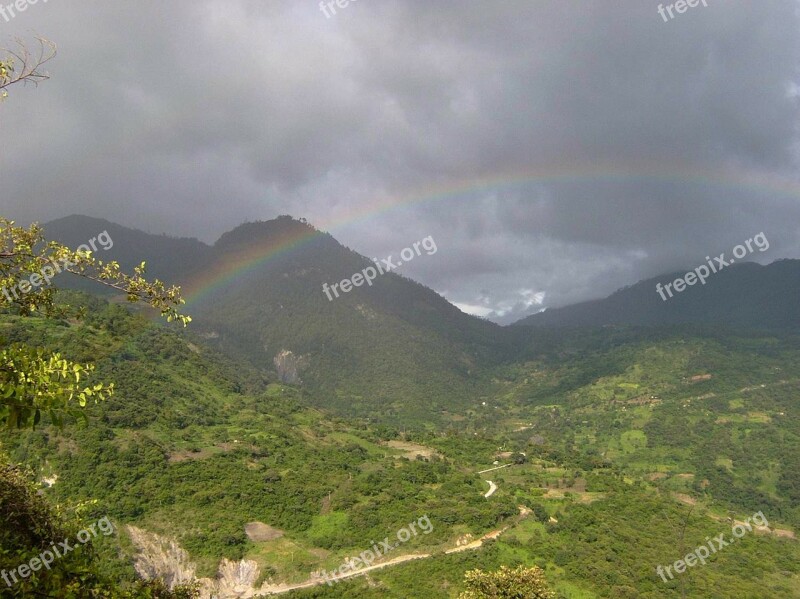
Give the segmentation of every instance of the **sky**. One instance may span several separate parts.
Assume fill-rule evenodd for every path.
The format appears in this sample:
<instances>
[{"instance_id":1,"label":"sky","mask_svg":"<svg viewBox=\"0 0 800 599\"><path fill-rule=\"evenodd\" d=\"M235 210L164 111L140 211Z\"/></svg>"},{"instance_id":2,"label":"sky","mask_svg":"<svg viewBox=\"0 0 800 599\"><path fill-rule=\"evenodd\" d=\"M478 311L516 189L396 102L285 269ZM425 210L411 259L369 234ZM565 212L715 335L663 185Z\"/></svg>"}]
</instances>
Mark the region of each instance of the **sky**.
<instances>
[{"instance_id":1,"label":"sky","mask_svg":"<svg viewBox=\"0 0 800 599\"><path fill-rule=\"evenodd\" d=\"M800 178L798 174L799 20L796 0L709 0L672 16L652 0L353 0L327 6L313 0L186 0L119 2L92 0L22 0L24 12L0 13L0 47L42 36L58 43L58 56L47 66L51 78L37 87L12 87L0 108L0 215L22 222L45 221L81 213L154 233L196 237L210 243L240 223L288 214L308 221L364 256L384 258L432 235L439 250L404 264L399 272L429 286L465 311L506 324L544 308L605 296L619 288L662 273L691 268L763 232L771 247L747 257L762 263L800 256Z\"/></svg>"}]
</instances>

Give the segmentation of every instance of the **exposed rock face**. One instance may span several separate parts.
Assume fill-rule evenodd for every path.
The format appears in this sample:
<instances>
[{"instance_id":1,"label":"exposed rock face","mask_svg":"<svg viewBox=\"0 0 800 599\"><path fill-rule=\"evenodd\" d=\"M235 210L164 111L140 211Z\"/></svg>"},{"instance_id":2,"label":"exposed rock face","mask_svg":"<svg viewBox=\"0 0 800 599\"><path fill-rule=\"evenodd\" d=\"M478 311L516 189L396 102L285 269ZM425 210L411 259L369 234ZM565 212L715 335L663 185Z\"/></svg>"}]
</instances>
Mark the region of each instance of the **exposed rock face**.
<instances>
[{"instance_id":1,"label":"exposed rock face","mask_svg":"<svg viewBox=\"0 0 800 599\"><path fill-rule=\"evenodd\" d=\"M171 588L177 585L190 582L195 579L195 565L189 562L188 555L176 542L132 526L127 526L126 528L134 545L139 552L134 561L134 566L137 572L143 579L149 580L160 578Z\"/></svg>"},{"instance_id":2,"label":"exposed rock face","mask_svg":"<svg viewBox=\"0 0 800 599\"><path fill-rule=\"evenodd\" d=\"M144 579L149 580L160 577L171 589L178 585L197 580L200 584L200 599L248 599L262 594L268 590L266 583L259 590L255 586L261 572L256 562L248 560L234 561L223 559L219 566L217 579L195 578L196 565L189 561L188 554L174 541L132 526L126 526L127 530L135 547L138 551L134 561L134 566L138 574Z\"/></svg>"},{"instance_id":3,"label":"exposed rock face","mask_svg":"<svg viewBox=\"0 0 800 599\"><path fill-rule=\"evenodd\" d=\"M247 560L235 562L223 559L219 567L218 578L215 582L208 579L202 579L203 591L209 590L209 597L222 599L246 597L253 597L257 591L255 585L260 573L256 562Z\"/></svg>"},{"instance_id":4,"label":"exposed rock face","mask_svg":"<svg viewBox=\"0 0 800 599\"><path fill-rule=\"evenodd\" d=\"M292 351L284 349L275 356L273 360L279 379L283 382L289 384L297 384L302 382L299 376L299 372L305 365L306 361L304 357L294 355Z\"/></svg>"}]
</instances>

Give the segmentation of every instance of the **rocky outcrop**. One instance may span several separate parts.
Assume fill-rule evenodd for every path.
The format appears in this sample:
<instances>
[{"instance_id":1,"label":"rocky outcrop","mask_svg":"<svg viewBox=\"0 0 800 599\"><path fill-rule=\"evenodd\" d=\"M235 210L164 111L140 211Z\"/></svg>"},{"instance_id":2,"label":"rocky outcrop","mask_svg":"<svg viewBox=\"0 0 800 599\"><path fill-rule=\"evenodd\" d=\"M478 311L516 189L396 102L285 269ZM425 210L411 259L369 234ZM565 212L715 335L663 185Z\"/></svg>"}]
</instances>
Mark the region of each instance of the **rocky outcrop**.
<instances>
[{"instance_id":1,"label":"rocky outcrop","mask_svg":"<svg viewBox=\"0 0 800 599\"><path fill-rule=\"evenodd\" d=\"M275 356L273 360L279 379L283 382L289 384L298 384L302 382L299 375L301 369L305 367L306 363L306 359L302 356L297 356L291 351L284 349Z\"/></svg>"},{"instance_id":2,"label":"rocky outcrop","mask_svg":"<svg viewBox=\"0 0 800 599\"><path fill-rule=\"evenodd\" d=\"M215 579L195 577L196 565L189 561L188 554L174 541L132 526L126 526L127 531L137 551L134 561L134 566L138 574L145 580L160 579L172 589L177 585L197 580L200 584L201 599L248 599L264 593L267 585L258 590L255 586L260 574L260 570L256 562L250 560L232 561L225 559L219 565L218 574Z\"/></svg>"},{"instance_id":3,"label":"rocky outcrop","mask_svg":"<svg viewBox=\"0 0 800 599\"><path fill-rule=\"evenodd\" d=\"M146 580L160 578L171 588L177 585L188 583L195 579L195 565L189 562L188 554L174 541L132 526L126 526L127 531L138 552L134 560L134 567L139 576Z\"/></svg>"},{"instance_id":4,"label":"rocky outcrop","mask_svg":"<svg viewBox=\"0 0 800 599\"><path fill-rule=\"evenodd\" d=\"M223 559L219 567L217 580L202 579L200 584L209 592L208 596L220 599L248 597L253 597L257 590L255 586L260 574L259 568L256 562L248 560L243 560L236 562Z\"/></svg>"}]
</instances>

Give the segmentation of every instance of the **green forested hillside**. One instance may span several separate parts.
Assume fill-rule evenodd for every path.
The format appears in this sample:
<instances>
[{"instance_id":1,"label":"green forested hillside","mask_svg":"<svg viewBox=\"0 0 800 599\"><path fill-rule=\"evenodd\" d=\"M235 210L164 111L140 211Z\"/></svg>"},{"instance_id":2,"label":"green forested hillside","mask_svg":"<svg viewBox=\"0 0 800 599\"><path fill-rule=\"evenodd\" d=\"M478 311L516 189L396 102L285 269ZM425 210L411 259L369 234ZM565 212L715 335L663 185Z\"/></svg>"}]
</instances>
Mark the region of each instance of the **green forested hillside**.
<instances>
[{"instance_id":1,"label":"green forested hillside","mask_svg":"<svg viewBox=\"0 0 800 599\"><path fill-rule=\"evenodd\" d=\"M253 557L281 579L305 580L313 570L341 563L347 547L358 548L370 539L382 538L426 513L434 521L455 523L456 529L440 526L423 540L430 546L442 545L457 531L481 534L518 511L510 500L484 502L482 484L465 465L437 454L423 460L406 457L407 451L388 445L400 436L395 429L364 424L345 424L307 406L301 389L264 379L254 369L230 363L197 340L154 327L139 317L130 317L120 307L96 305L85 324L55 323L7 316L1 331L6 338L58 347L77 360L91 357L98 362L97 379L113 376L118 388L114 398L89 410L91 426L55 430L47 425L29 433L3 435L3 444L16 458L33 466L46 478L57 474L58 481L49 491L55 501L98 500L96 510L119 520L176 538L202 566L201 575L214 576L219 559ZM282 547L265 552L245 537L244 525L255 520L283 530L298 554L286 565Z\"/></svg>"},{"instance_id":2,"label":"green forested hillside","mask_svg":"<svg viewBox=\"0 0 800 599\"><path fill-rule=\"evenodd\" d=\"M52 221L44 225L48 238L58 241L70 247L77 248L104 233L108 234L95 242L96 256L103 260L117 260L125 271L129 272L143 261L147 263L150 276L164 280L175 282L186 275L199 269L212 258L212 247L194 238L175 238L164 234L156 235L128 228L106 220L79 215L73 215ZM105 295L109 291L101 286L72 277L63 276L58 279L59 285L77 287Z\"/></svg>"},{"instance_id":3,"label":"green forested hillside","mask_svg":"<svg viewBox=\"0 0 800 599\"><path fill-rule=\"evenodd\" d=\"M393 273L378 277L372 287L362 286L330 302L322 291L322 284L339 281L372 264L366 259L340 245L334 240L289 217L266 223L247 224L220 239L221 253L217 260L223 264L242 247L251 247L274 240L279 248L283 239L304 239L289 251L281 251L243 276L191 305L199 329L211 333L221 348L258 367L271 368L275 355L288 350L300 361L299 378L325 406L349 415L370 416L397 423L437 421L440 411L462 405L486 393L490 367L504 357L505 345L500 327L463 314L431 290ZM209 270L229 270L216 262L208 265Z\"/></svg>"},{"instance_id":4,"label":"green forested hillside","mask_svg":"<svg viewBox=\"0 0 800 599\"><path fill-rule=\"evenodd\" d=\"M794 335L762 334L686 326L672 329L604 330L583 333L580 342L574 334L556 343L536 360L506 369L504 397L514 414L529 425L521 436L541 435L548 444L567 450L579 447L625 469L629 473L648 478L664 490L694 495L716 505L746 511L769 510L773 518L797 527L800 523L798 496L800 453L800 367L800 339Z\"/></svg>"},{"instance_id":5,"label":"green forested hillside","mask_svg":"<svg viewBox=\"0 0 800 599\"><path fill-rule=\"evenodd\" d=\"M679 580L663 583L654 570L682 557L681 549L730 529L729 516L741 520L761 509L778 533L753 534L680 579L693 597L798 597L798 542L787 536L797 526L796 465L796 339L705 330L600 330L539 337L523 352L527 359L493 368L484 400L471 399L464 409L452 404L436 431L409 424L405 431L376 416L368 420L345 419L313 406L327 403L318 390L279 382L272 373L226 358L193 334L156 327L116 306L93 300L85 323L3 317L2 337L59 348L75 359L98 361L97 378L112 377L119 387L114 398L88 410L91 425L56 430L44 423L35 432L2 436L2 444L15 458L34 466L40 478L58 477L46 495L61 504L96 499L93 513L111 516L121 531L122 560L104 551L109 570L122 579L133 579L129 560L134 551L124 532L126 523L177 540L199 566L198 576L214 576L220 558L255 560L261 571L259 583L301 583L317 570L330 570L421 516L428 515L434 532L414 538L386 558L422 552L430 557L372 572L369 576L287 593L299 597L456 597L466 570L520 564L542 566L561 597L681 597ZM245 524L258 521L282 532L282 538L254 542L245 533ZM462 552L444 554L491 531L503 531L499 537ZM697 502L683 542L676 537L676 527L687 517L689 501ZM506 468L477 475L497 462ZM499 489L487 499L488 479Z\"/></svg>"},{"instance_id":6,"label":"green forested hillside","mask_svg":"<svg viewBox=\"0 0 800 599\"><path fill-rule=\"evenodd\" d=\"M145 257L153 274L183 284L190 299L189 309L195 318L193 330L224 354L259 371L276 372L274 360L281 353L290 351L308 400L346 416L373 417L400 426L447 425L449 411L465 412L494 396L498 372L515 372L516 364L536 358L560 339L573 339L574 345L562 344L563 357L579 349L588 335L572 327L611 325L678 326L685 321L728 326L794 330L800 321L794 300L800 292L798 261L782 260L765 267L754 264L738 264L715 275L702 287L696 287L664 303L654 291L656 278L622 290L605 300L542 313L519 323L542 326L501 327L462 313L431 290L395 273L379 276L372 286L362 286L329 302L321 285L341 281L372 263L304 222L285 216L270 221L245 224L223 235L213 246L144 233L83 217L71 217L48 225L55 235L80 243L105 226L119 241L104 257L135 265ZM589 382L594 375L614 366L606 353L602 359L584 359L571 374ZM602 329L591 351L625 341L615 329Z\"/></svg>"},{"instance_id":7,"label":"green forested hillside","mask_svg":"<svg viewBox=\"0 0 800 599\"><path fill-rule=\"evenodd\" d=\"M513 356L513 334L496 325L462 313L433 291L393 272L377 278L372 286L362 286L329 302L321 286L350 277L373 263L305 223L288 217L240 226L222 236L213 247L191 240L178 240L149 234L78 216L47 224L46 230L58 238L76 243L105 226L118 242L99 257L133 265L147 259L148 272L184 286L194 320L193 329L226 354L259 370L275 371L274 357L289 350L301 364L299 376L313 399L324 398L324 405L350 415L372 416L398 423L439 422L441 411L467 404L486 394L492 366Z\"/></svg>"}]
</instances>

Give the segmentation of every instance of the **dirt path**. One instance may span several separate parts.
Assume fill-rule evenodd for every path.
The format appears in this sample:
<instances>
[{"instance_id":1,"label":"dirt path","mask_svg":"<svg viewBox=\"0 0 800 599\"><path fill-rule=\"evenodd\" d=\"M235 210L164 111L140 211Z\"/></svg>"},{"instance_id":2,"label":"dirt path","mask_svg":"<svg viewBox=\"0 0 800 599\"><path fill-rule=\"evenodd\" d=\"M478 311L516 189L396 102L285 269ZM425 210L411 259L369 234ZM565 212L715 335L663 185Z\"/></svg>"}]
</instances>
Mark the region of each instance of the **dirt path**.
<instances>
[{"instance_id":1,"label":"dirt path","mask_svg":"<svg viewBox=\"0 0 800 599\"><path fill-rule=\"evenodd\" d=\"M432 554L406 554L394 558L385 562L367 567L335 577L329 577L333 585L338 581L365 575L372 571L377 570L415 560L432 558ZM324 577L310 579L302 583L290 584L281 584L270 586L265 586L258 590L253 597L283 594L295 590L309 588L328 583ZM447 550L445 554L478 549L482 546L485 540L496 538L508 529L494 531L469 544Z\"/></svg>"},{"instance_id":2,"label":"dirt path","mask_svg":"<svg viewBox=\"0 0 800 599\"><path fill-rule=\"evenodd\" d=\"M371 571L377 570L414 560L430 558L432 554L405 554L382 563L363 568L358 570L330 578L332 584L338 581L367 574ZM276 595L286 593L295 590L312 587L327 583L326 578L315 578L301 583L291 584L282 584L263 587L256 592L260 595Z\"/></svg>"},{"instance_id":3,"label":"dirt path","mask_svg":"<svg viewBox=\"0 0 800 599\"><path fill-rule=\"evenodd\" d=\"M510 527L507 527L502 529L490 532L479 539L470 543L457 547L446 550L444 554L449 554L478 549L483 545L485 541L496 539L506 531Z\"/></svg>"},{"instance_id":4,"label":"dirt path","mask_svg":"<svg viewBox=\"0 0 800 599\"><path fill-rule=\"evenodd\" d=\"M490 497L494 494L498 487L497 486L493 481L487 480L485 482L489 483L490 487L489 491L484 495L485 499Z\"/></svg>"},{"instance_id":5,"label":"dirt path","mask_svg":"<svg viewBox=\"0 0 800 599\"><path fill-rule=\"evenodd\" d=\"M399 556L387 561L334 577L329 577L332 583L342 580L365 575L372 571L377 570L410 561L431 558L432 554L408 554ZM280 584L269 586L264 586L256 592L255 597L283 594L295 590L314 587L323 584L327 584L328 580L323 577L309 579L303 583L287 584ZM499 530L495 530L468 544L446 550L444 554L449 554L478 549L488 540L495 539L505 532L509 527ZM497 491L498 487L493 481L486 480L490 487L489 491L483 496L489 498ZM513 464L507 464L479 472L480 474L508 467ZM528 513L521 511L521 518L525 517Z\"/></svg>"},{"instance_id":6,"label":"dirt path","mask_svg":"<svg viewBox=\"0 0 800 599\"><path fill-rule=\"evenodd\" d=\"M351 572L331 579L333 583L340 580L362 576L372 571L415 560L432 558L433 554L406 554L378 564ZM311 579L302 583L265 586L258 590L252 597L256 597L264 595L277 595L304 588L309 588L327 583L325 578L320 577ZM470 543L445 550L444 554L450 554L474 550L483 546L484 542L498 538L512 526L507 526L501 529L495 530ZM516 522L517 523L528 516L533 512L523 506L519 506L520 514Z\"/></svg>"},{"instance_id":7,"label":"dirt path","mask_svg":"<svg viewBox=\"0 0 800 599\"><path fill-rule=\"evenodd\" d=\"M758 533L763 534L769 534L775 536L789 538L793 539L796 538L795 533L791 530L787 529L771 528L767 526L762 526L751 523L749 526ZM734 519L733 523L731 523L726 519L720 516L713 514L709 514L710 517L716 521L730 523L732 526L739 525L747 529L748 524L743 521Z\"/></svg>"},{"instance_id":8,"label":"dirt path","mask_svg":"<svg viewBox=\"0 0 800 599\"><path fill-rule=\"evenodd\" d=\"M479 473L477 474L481 474L492 471L497 470L511 466L512 464L509 463L504 465L491 468L477 472Z\"/></svg>"}]
</instances>

